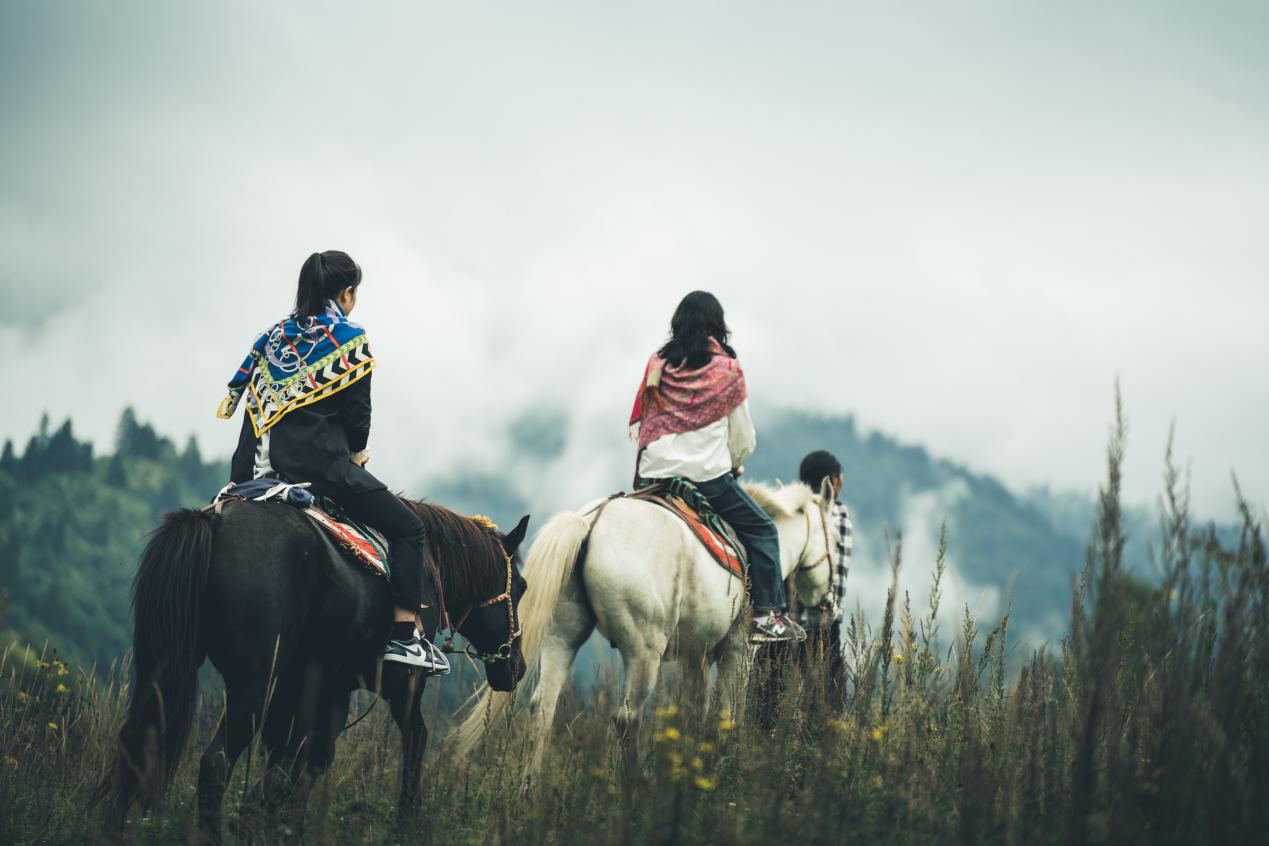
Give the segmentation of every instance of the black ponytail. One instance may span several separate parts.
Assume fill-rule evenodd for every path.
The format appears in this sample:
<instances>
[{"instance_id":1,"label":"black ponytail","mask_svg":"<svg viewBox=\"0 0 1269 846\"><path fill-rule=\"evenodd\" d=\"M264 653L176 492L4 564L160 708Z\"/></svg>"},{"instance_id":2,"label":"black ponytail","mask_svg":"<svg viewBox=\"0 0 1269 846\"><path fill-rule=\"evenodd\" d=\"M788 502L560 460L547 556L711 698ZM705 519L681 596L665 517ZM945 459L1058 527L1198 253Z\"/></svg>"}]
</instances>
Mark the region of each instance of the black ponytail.
<instances>
[{"instance_id":1,"label":"black ponytail","mask_svg":"<svg viewBox=\"0 0 1269 846\"><path fill-rule=\"evenodd\" d=\"M310 255L301 268L296 297L294 316L300 318L317 315L323 312L326 300L334 298L347 287L357 288L361 281L361 269L346 253L339 251L327 251Z\"/></svg>"}]
</instances>

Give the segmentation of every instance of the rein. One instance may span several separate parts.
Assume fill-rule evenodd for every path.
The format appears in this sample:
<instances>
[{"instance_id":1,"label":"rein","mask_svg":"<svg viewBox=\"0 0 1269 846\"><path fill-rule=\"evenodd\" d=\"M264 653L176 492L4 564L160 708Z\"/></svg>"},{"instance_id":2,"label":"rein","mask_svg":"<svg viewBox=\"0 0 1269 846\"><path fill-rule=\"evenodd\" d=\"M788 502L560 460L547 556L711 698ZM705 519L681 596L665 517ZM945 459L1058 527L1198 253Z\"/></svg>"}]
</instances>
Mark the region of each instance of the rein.
<instances>
[{"instance_id":1,"label":"rein","mask_svg":"<svg viewBox=\"0 0 1269 846\"><path fill-rule=\"evenodd\" d=\"M825 552L811 564L799 566L798 571L811 571L826 563L831 564L831 548L827 520L823 508L818 508L825 546ZM805 509L806 539L798 559L800 563L804 559L810 544L811 533L810 510ZM831 606L833 602L833 591L832 582L833 572L830 568L829 587L819 606L823 611L826 605Z\"/></svg>"},{"instance_id":2,"label":"rein","mask_svg":"<svg viewBox=\"0 0 1269 846\"><path fill-rule=\"evenodd\" d=\"M820 519L825 541L825 552L811 564L798 567L803 571L813 570L825 562L831 563L831 554L827 519L822 509L818 509L820 514ZM798 560L800 562L804 559L810 543L811 534L810 512L807 508L804 512L806 520L806 539Z\"/></svg>"},{"instance_id":3,"label":"rein","mask_svg":"<svg viewBox=\"0 0 1269 846\"><path fill-rule=\"evenodd\" d=\"M499 542L499 550L505 559L506 567L506 582L503 592L495 596L471 604L458 620L457 624L452 623L444 597L443 588L438 574L437 582L439 603L441 607L442 630L448 633L442 644L442 650L451 653L457 651L453 641L455 635L474 610L491 606L504 601L507 607L509 638L492 653L481 652L471 642L466 645L464 652L471 658L488 664L509 659L514 641L522 635L522 630L517 624L512 593L514 568L511 556Z\"/></svg>"}]
</instances>

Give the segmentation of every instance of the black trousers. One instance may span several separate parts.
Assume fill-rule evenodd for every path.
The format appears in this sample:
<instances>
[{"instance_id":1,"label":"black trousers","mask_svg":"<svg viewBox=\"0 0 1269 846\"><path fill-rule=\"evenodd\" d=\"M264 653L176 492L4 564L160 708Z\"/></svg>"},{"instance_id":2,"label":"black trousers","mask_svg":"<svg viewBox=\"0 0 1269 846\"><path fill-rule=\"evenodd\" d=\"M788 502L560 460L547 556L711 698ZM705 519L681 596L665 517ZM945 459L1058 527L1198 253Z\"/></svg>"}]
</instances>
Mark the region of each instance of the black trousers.
<instances>
[{"instance_id":1,"label":"black trousers","mask_svg":"<svg viewBox=\"0 0 1269 846\"><path fill-rule=\"evenodd\" d=\"M337 502L352 519L366 524L385 534L391 545L389 561L391 571L390 586L397 606L415 611L425 604L435 609L437 605L435 588L430 572L425 566L424 556L428 546L427 533L422 520L396 496L385 490L379 490L338 497Z\"/></svg>"}]
</instances>

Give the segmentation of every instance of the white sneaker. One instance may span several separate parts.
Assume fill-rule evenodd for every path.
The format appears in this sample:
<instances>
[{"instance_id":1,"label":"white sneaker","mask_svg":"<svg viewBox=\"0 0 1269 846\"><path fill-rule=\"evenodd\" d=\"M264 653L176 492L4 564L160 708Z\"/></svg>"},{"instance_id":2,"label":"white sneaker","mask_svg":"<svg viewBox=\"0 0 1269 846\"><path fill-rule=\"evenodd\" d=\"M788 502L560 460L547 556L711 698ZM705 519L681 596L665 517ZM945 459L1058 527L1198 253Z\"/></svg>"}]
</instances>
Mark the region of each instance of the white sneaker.
<instances>
[{"instance_id":1,"label":"white sneaker","mask_svg":"<svg viewBox=\"0 0 1269 846\"><path fill-rule=\"evenodd\" d=\"M446 656L426 638L416 633L416 636L407 641L397 640L388 640L382 657L385 662L394 662L422 670L426 675L441 675L448 674L451 668Z\"/></svg>"},{"instance_id":2,"label":"white sneaker","mask_svg":"<svg viewBox=\"0 0 1269 846\"><path fill-rule=\"evenodd\" d=\"M773 611L759 617L754 618L749 642L758 643L767 643L791 641L802 641L806 639L806 633L802 628L779 612Z\"/></svg>"}]
</instances>

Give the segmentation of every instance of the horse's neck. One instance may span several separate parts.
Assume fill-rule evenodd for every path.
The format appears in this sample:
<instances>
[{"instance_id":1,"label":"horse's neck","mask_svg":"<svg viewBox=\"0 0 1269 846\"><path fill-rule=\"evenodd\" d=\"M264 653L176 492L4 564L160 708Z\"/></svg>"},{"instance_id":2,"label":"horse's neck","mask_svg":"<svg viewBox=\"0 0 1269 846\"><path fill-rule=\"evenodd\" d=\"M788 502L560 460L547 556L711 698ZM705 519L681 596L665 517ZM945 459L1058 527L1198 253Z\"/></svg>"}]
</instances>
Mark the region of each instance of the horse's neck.
<instances>
[{"instance_id":1,"label":"horse's neck","mask_svg":"<svg viewBox=\"0 0 1269 846\"><path fill-rule=\"evenodd\" d=\"M786 580L798 570L802 553L809 545L810 531L804 514L798 514L775 521L779 536L780 562L782 578Z\"/></svg>"},{"instance_id":2,"label":"horse's neck","mask_svg":"<svg viewBox=\"0 0 1269 846\"><path fill-rule=\"evenodd\" d=\"M803 568L811 563L803 560L804 554L808 552L815 540L817 522L812 515L812 519L807 520L807 511L791 516L776 522L779 533L781 567L783 579L787 580L803 571ZM794 589L801 587L807 589L812 593L820 593L825 585L818 585L814 582L799 584L805 580L794 579ZM807 571L809 577L814 579L818 574L815 570ZM808 509L814 506L808 505Z\"/></svg>"}]
</instances>

